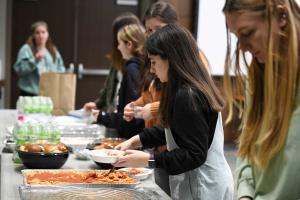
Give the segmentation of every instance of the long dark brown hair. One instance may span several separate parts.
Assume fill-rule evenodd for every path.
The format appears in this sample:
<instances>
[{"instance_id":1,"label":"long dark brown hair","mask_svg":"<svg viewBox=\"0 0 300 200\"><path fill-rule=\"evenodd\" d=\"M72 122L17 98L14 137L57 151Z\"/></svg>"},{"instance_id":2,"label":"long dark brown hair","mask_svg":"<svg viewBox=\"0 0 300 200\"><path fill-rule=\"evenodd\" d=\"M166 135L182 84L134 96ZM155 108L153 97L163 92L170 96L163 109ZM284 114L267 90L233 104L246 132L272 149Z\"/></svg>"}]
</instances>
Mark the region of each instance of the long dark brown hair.
<instances>
[{"instance_id":1,"label":"long dark brown hair","mask_svg":"<svg viewBox=\"0 0 300 200\"><path fill-rule=\"evenodd\" d=\"M43 21L36 21L38 22L34 22L31 26L31 34L27 40L27 42L26 42L30 47L34 55L36 54L38 50L36 42L34 36L34 34L37 28L41 26L45 27L48 32L49 36L47 41L46 43L46 47L49 52L51 55L53 59L53 63L54 62L56 61L56 48L52 41L52 40L50 36L49 29L47 23Z\"/></svg>"},{"instance_id":2,"label":"long dark brown hair","mask_svg":"<svg viewBox=\"0 0 300 200\"><path fill-rule=\"evenodd\" d=\"M118 45L117 35L119 31L122 28L127 25L134 24L141 24L140 21L137 16L132 13L128 12L125 12L117 17L113 22L112 24L113 30L113 48L112 50L107 56L111 63L113 67L114 67L119 70L123 70L122 69L125 63L124 59L123 59L121 54L117 47Z\"/></svg>"},{"instance_id":3,"label":"long dark brown hair","mask_svg":"<svg viewBox=\"0 0 300 200\"><path fill-rule=\"evenodd\" d=\"M199 57L199 52L197 44L192 35L186 28L178 24L170 24L158 30L149 37L146 42L145 48L150 55L158 55L163 59L168 60L169 64L168 77L168 81L163 88L160 106L160 121L164 126L168 127L171 121L173 106L173 100L179 88L185 87L197 90L204 94L212 110L217 111L221 111L224 106L224 101L202 61ZM192 98L191 96L186 98Z\"/></svg>"}]
</instances>

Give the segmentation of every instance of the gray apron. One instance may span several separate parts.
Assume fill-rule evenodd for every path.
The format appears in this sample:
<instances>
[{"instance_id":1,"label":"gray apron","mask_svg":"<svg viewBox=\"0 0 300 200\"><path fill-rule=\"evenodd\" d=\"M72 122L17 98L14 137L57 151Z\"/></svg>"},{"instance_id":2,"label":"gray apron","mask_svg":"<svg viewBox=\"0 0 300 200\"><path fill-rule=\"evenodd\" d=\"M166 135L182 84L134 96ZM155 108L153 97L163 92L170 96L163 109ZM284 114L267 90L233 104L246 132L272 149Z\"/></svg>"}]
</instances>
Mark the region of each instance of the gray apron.
<instances>
[{"instance_id":1,"label":"gray apron","mask_svg":"<svg viewBox=\"0 0 300 200\"><path fill-rule=\"evenodd\" d=\"M202 200L233 200L233 179L231 171L229 166L224 156L223 148L224 142L224 137L223 130L221 113L219 113L214 135L212 143L209 149L208 148L207 158L204 164L197 168L178 175L170 175L169 179L171 194L172 199L185 200L201 199ZM173 137L170 129L165 129L165 133L167 145L167 149L170 151L174 149L179 148L175 141Z\"/></svg>"}]
</instances>

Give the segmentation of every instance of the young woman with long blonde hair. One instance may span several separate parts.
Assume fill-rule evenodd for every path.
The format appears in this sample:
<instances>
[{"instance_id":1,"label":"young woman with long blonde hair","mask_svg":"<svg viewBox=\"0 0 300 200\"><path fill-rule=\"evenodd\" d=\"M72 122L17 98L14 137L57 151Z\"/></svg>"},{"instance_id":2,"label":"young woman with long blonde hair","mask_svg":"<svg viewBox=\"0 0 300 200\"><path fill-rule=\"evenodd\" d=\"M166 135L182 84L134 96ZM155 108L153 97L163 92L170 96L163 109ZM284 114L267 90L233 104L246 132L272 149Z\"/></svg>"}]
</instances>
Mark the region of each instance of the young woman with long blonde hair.
<instances>
[{"instance_id":1,"label":"young woman with long blonde hair","mask_svg":"<svg viewBox=\"0 0 300 200\"><path fill-rule=\"evenodd\" d=\"M236 58L232 63L230 47L230 40L228 40L228 48L226 64L225 89L231 110L234 104L233 97L232 86L238 86L240 92L242 87L246 92L244 105L240 105L243 118L242 133L239 139L239 146L238 181L238 199L259 199L267 200L300 199L300 160L298 155L300 151L300 114L298 85L299 73L299 44L300 22L300 8L294 0L227 0L223 9L225 14L228 30L237 36ZM247 75L241 74L240 59L240 52L251 52L252 60L250 64L246 63ZM238 84L233 85L229 78L229 72L233 62L237 76Z\"/></svg>"}]
</instances>

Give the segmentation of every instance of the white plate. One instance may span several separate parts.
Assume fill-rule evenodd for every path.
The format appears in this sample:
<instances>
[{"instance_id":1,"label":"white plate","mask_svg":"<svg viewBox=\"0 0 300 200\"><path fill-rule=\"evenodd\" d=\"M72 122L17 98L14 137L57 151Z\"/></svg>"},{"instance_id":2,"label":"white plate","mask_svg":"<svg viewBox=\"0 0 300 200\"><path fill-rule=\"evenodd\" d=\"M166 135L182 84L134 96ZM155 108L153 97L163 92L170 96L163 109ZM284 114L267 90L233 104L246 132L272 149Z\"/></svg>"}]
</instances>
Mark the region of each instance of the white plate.
<instances>
[{"instance_id":1,"label":"white plate","mask_svg":"<svg viewBox=\"0 0 300 200\"><path fill-rule=\"evenodd\" d=\"M97 150L93 150L89 151L89 154L94 161L102 163L115 163L120 156L124 155L125 152L123 151L108 149L101 149Z\"/></svg>"},{"instance_id":2,"label":"white plate","mask_svg":"<svg viewBox=\"0 0 300 200\"><path fill-rule=\"evenodd\" d=\"M128 172L136 178L136 179L141 180L148 178L151 174L153 170L148 168L121 168L120 170L126 171ZM135 170L140 171L144 172L142 173L137 173L136 175Z\"/></svg>"}]
</instances>

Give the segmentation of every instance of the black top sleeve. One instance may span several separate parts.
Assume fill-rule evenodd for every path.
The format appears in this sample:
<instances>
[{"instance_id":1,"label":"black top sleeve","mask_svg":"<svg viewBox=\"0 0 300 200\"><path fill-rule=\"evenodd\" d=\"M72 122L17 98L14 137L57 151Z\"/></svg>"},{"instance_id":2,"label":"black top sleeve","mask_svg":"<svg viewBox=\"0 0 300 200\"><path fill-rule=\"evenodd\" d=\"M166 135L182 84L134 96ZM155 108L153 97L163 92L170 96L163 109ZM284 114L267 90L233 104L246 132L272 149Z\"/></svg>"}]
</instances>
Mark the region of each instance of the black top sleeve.
<instances>
[{"instance_id":1,"label":"black top sleeve","mask_svg":"<svg viewBox=\"0 0 300 200\"><path fill-rule=\"evenodd\" d=\"M125 103L124 102L124 107L129 103L135 100L139 97L138 87L139 73L140 73L138 68L134 64L130 64L127 68L126 76L124 78L126 82L126 89L125 87L126 98L124 99Z\"/></svg>"},{"instance_id":2,"label":"black top sleeve","mask_svg":"<svg viewBox=\"0 0 300 200\"><path fill-rule=\"evenodd\" d=\"M139 134L141 142L143 147L148 148L156 147L158 146L165 145L166 143L164 128L160 126L153 126L155 127L144 129L144 131L143 132Z\"/></svg>"},{"instance_id":3,"label":"black top sleeve","mask_svg":"<svg viewBox=\"0 0 300 200\"><path fill-rule=\"evenodd\" d=\"M123 76L123 77L119 91L119 97L118 108L116 113L103 113L99 115L97 119L97 123L101 124L109 128L116 128L118 132L119 137L127 139L137 134L143 130L144 126L144 121L140 119L134 119L130 122L126 122L123 118L124 107L129 103L136 100L139 96L138 89L138 84L140 65L138 59L132 59L127 62L126 67L126 71Z\"/></svg>"},{"instance_id":4,"label":"black top sleeve","mask_svg":"<svg viewBox=\"0 0 300 200\"><path fill-rule=\"evenodd\" d=\"M204 94L199 91L186 88L183 88L178 91L175 97L172 118L170 128L174 139L179 148L177 148L168 152L155 152L154 157L157 168L164 168L168 174L173 175L180 174L198 167L204 163L206 159L208 150L211 144L213 138L218 115L218 113L212 110ZM152 139L148 138L147 141L143 141L143 144L147 144ZM143 135L142 138L146 138Z\"/></svg>"},{"instance_id":5,"label":"black top sleeve","mask_svg":"<svg viewBox=\"0 0 300 200\"><path fill-rule=\"evenodd\" d=\"M100 113L97 119L97 123L101 124L108 128L113 128L117 129L118 135L118 137L128 139L142 131L144 128L144 121L140 119L133 119L132 121L128 122L123 119L123 113Z\"/></svg>"},{"instance_id":6,"label":"black top sleeve","mask_svg":"<svg viewBox=\"0 0 300 200\"><path fill-rule=\"evenodd\" d=\"M141 65L138 59L132 59L126 62L126 71L124 72L119 91L118 92L119 97L118 104L118 112L123 112L125 106L129 103L136 100L140 95L138 89L139 85L140 71Z\"/></svg>"}]
</instances>

